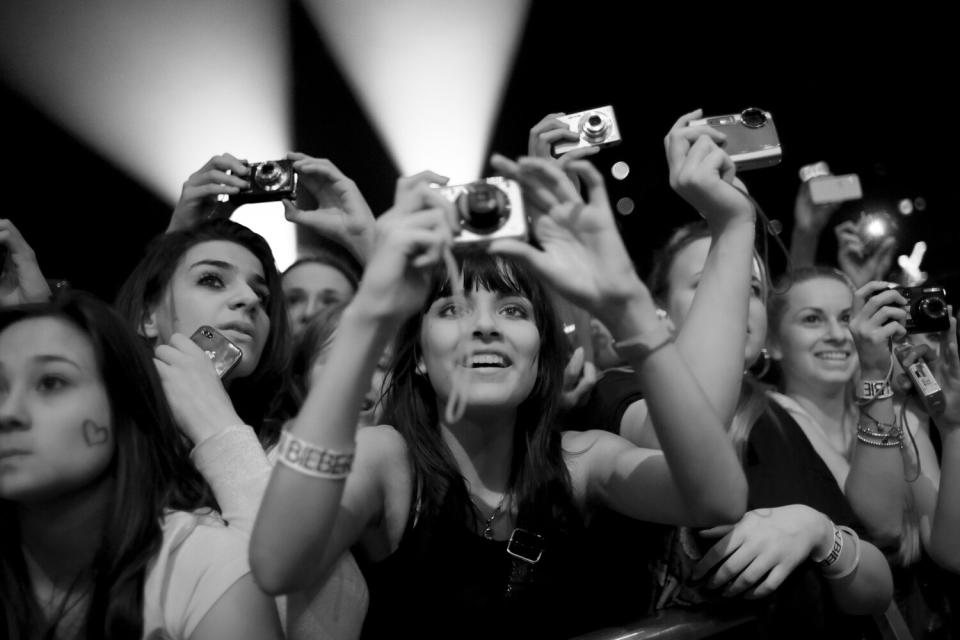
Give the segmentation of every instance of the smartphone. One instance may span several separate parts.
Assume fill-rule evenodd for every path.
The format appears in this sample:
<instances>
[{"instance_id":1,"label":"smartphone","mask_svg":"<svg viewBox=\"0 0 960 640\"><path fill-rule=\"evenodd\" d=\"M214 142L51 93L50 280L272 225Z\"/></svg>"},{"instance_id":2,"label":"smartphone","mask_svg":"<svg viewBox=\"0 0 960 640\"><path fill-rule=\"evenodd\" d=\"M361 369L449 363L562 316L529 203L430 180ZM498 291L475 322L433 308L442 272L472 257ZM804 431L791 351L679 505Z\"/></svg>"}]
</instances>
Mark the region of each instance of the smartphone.
<instances>
[{"instance_id":1,"label":"smartphone","mask_svg":"<svg viewBox=\"0 0 960 640\"><path fill-rule=\"evenodd\" d=\"M710 117L692 121L687 126L709 126L725 134L726 139L722 146L736 165L738 170L748 170L777 165L781 161L782 155L781 146L772 115L768 112L751 106L739 113Z\"/></svg>"},{"instance_id":2,"label":"smartphone","mask_svg":"<svg viewBox=\"0 0 960 640\"><path fill-rule=\"evenodd\" d=\"M814 204L820 205L861 199L863 195L859 178L857 174L819 176L808 180L811 200Z\"/></svg>"},{"instance_id":3,"label":"smartphone","mask_svg":"<svg viewBox=\"0 0 960 640\"><path fill-rule=\"evenodd\" d=\"M579 141L562 141L555 144L552 150L552 156L558 157L574 149L592 146L601 147L608 147L618 144L622 140L618 123L612 106L609 105L576 113L559 116L558 120L564 123L575 133L579 134Z\"/></svg>"},{"instance_id":4,"label":"smartphone","mask_svg":"<svg viewBox=\"0 0 960 640\"><path fill-rule=\"evenodd\" d=\"M203 325L195 331L191 338L197 345L201 347L213 363L218 376L222 378L234 368L240 361L242 357L242 350L211 326Z\"/></svg>"}]
</instances>

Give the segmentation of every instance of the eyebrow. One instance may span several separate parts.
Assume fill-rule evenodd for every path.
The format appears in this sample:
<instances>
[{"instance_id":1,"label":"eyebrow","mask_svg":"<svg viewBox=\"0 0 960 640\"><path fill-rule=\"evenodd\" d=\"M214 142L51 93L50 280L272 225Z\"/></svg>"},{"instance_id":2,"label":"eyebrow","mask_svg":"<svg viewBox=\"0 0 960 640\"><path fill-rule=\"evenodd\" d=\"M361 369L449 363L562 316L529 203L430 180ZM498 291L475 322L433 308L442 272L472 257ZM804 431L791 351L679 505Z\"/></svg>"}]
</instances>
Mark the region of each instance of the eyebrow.
<instances>
[{"instance_id":1,"label":"eyebrow","mask_svg":"<svg viewBox=\"0 0 960 640\"><path fill-rule=\"evenodd\" d=\"M237 273L238 269L234 264L220 260L204 259L196 262L189 267L191 270L199 266L211 266ZM255 284L264 286L268 286L267 280L263 275L255 274L252 279Z\"/></svg>"},{"instance_id":2,"label":"eyebrow","mask_svg":"<svg viewBox=\"0 0 960 640\"><path fill-rule=\"evenodd\" d=\"M806 311L814 311L821 314L826 315L830 315L821 308L812 306L803 307L797 310L797 314ZM852 307L848 307L841 310L841 313L848 312L852 312Z\"/></svg>"},{"instance_id":3,"label":"eyebrow","mask_svg":"<svg viewBox=\"0 0 960 640\"><path fill-rule=\"evenodd\" d=\"M65 356L50 354L41 354L31 358L35 361L43 363L65 363L70 365L79 370L82 368L76 362Z\"/></svg>"}]
</instances>

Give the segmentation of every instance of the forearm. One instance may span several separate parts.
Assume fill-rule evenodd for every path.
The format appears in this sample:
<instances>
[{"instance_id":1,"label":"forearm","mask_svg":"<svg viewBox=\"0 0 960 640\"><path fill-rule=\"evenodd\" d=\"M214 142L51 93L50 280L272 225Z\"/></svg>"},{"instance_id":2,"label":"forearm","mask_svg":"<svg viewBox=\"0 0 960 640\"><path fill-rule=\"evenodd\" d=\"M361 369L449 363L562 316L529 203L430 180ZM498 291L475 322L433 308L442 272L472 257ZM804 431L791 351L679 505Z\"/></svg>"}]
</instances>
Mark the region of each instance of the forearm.
<instances>
[{"instance_id":1,"label":"forearm","mask_svg":"<svg viewBox=\"0 0 960 640\"><path fill-rule=\"evenodd\" d=\"M929 553L939 565L955 573L960 573L960 425L955 425L951 429L941 429L942 441L941 472L937 504L931 532Z\"/></svg>"},{"instance_id":2,"label":"forearm","mask_svg":"<svg viewBox=\"0 0 960 640\"><path fill-rule=\"evenodd\" d=\"M889 565L881 552L871 543L860 540L860 561L854 571L847 577L837 580L826 580L836 605L842 612L853 615L865 615L883 612L889 606L893 593L893 580ZM852 540L847 536L843 553L853 553Z\"/></svg>"},{"instance_id":3,"label":"forearm","mask_svg":"<svg viewBox=\"0 0 960 640\"><path fill-rule=\"evenodd\" d=\"M746 509L747 486L740 464L722 422L675 346L668 345L644 359L637 357L638 351L624 348L623 353L635 371L644 394L651 419L678 491L692 507L698 521L688 524L702 526L737 521ZM639 321L638 315L627 312L617 328L619 338L629 331L631 335L661 331Z\"/></svg>"},{"instance_id":4,"label":"forearm","mask_svg":"<svg viewBox=\"0 0 960 640\"><path fill-rule=\"evenodd\" d=\"M678 350L723 423L727 424L732 418L737 404L744 366L744 352L746 339L747 315L750 296L755 224L752 216L730 220L722 229L715 230L705 265L689 312L679 329L676 342Z\"/></svg>"},{"instance_id":5,"label":"forearm","mask_svg":"<svg viewBox=\"0 0 960 640\"><path fill-rule=\"evenodd\" d=\"M882 548L894 547L898 544L901 534L907 486L905 482L902 449L896 446L880 446L863 442L858 438L855 443L850 470L844 488L845 493L852 508L865 527L867 537ZM859 424L875 432L888 432L895 428L896 414L892 398L872 401L862 408ZM909 444L909 435L903 434L902 441ZM878 439L868 436L864 436L872 441Z\"/></svg>"},{"instance_id":6,"label":"forearm","mask_svg":"<svg viewBox=\"0 0 960 640\"><path fill-rule=\"evenodd\" d=\"M219 505L222 516L230 526L248 533L252 532L257 512L270 478L271 466L261 445L252 428L246 425L237 425L226 429L198 444L191 453L193 463L209 484Z\"/></svg>"},{"instance_id":7,"label":"forearm","mask_svg":"<svg viewBox=\"0 0 960 640\"><path fill-rule=\"evenodd\" d=\"M792 230L789 254L792 267L796 268L804 266L811 266L815 264L821 230L796 227Z\"/></svg>"},{"instance_id":8,"label":"forearm","mask_svg":"<svg viewBox=\"0 0 960 640\"><path fill-rule=\"evenodd\" d=\"M343 479L317 478L281 464L278 458L261 506L251 545L251 566L264 588L272 592L289 591L291 585L303 585L323 571L325 559L333 557L328 548L337 518L345 483ZM376 363L392 331L391 326L365 314L355 300L343 313L324 371L313 383L299 413L289 426L289 432L317 449L341 452L353 451L361 401L367 389Z\"/></svg>"}]
</instances>

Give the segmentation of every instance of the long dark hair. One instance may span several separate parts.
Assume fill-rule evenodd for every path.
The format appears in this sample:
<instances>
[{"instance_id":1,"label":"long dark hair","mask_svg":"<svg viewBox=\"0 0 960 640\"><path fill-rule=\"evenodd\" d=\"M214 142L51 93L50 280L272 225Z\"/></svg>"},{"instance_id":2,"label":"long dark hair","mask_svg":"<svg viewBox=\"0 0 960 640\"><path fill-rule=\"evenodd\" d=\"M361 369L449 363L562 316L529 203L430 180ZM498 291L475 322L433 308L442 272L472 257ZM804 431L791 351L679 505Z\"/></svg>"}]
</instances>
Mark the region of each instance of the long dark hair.
<instances>
[{"instance_id":1,"label":"long dark hair","mask_svg":"<svg viewBox=\"0 0 960 640\"><path fill-rule=\"evenodd\" d=\"M91 569L94 583L84 624L88 638L121 639L143 636L143 591L147 566L162 544L161 521L165 508L185 510L216 506L207 486L188 459L189 451L175 424L149 351L114 310L88 293L73 291L60 296L55 302L2 309L0 313L0 333L16 322L45 318L58 318L80 329L91 341L109 401L116 450L107 472L113 479L113 489L104 519L103 535ZM45 620L34 597L22 552L15 503L0 499L0 589L0 628L7 638L55 637L58 620Z\"/></svg>"},{"instance_id":2,"label":"long dark hair","mask_svg":"<svg viewBox=\"0 0 960 640\"><path fill-rule=\"evenodd\" d=\"M161 302L177 267L188 250L199 243L218 240L233 242L251 251L261 264L270 296L265 308L270 321L270 332L256 369L247 377L233 381L228 391L238 415L255 430L265 445L273 444L279 434L279 423L286 416L285 408L278 406L279 399L289 398L286 373L291 347L289 322L279 274L276 268L272 251L264 238L244 226L228 220L211 220L192 228L158 235L148 246L143 257L130 274L118 293L115 306L138 333L150 311Z\"/></svg>"},{"instance_id":3,"label":"long dark hair","mask_svg":"<svg viewBox=\"0 0 960 640\"><path fill-rule=\"evenodd\" d=\"M532 304L541 342L536 383L530 394L518 407L508 489L517 506L517 524L541 532L570 529L580 523L572 498L570 480L561 445L561 434L553 425L559 404L564 364L564 336L548 291L521 264L509 258L477 252L458 257L465 292L480 288L528 298ZM466 483L442 437L435 392L428 378L417 373L422 319L432 302L451 293L451 282L444 269L439 266L433 276L431 292L422 310L403 324L395 339L396 348L391 367L391 382L387 390L383 421L396 427L407 442L423 514L436 514L445 500L452 498L463 513L464 522L474 522L478 514L471 501Z\"/></svg>"}]
</instances>

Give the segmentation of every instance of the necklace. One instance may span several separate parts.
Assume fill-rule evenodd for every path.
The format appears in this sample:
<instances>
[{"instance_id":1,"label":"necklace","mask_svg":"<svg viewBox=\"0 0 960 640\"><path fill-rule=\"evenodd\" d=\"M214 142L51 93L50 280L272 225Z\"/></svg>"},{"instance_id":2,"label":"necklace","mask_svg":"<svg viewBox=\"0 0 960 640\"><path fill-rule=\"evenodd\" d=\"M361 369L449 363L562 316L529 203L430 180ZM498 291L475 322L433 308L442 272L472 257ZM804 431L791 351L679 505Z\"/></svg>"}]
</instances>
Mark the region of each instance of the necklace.
<instances>
[{"instance_id":1,"label":"necklace","mask_svg":"<svg viewBox=\"0 0 960 640\"><path fill-rule=\"evenodd\" d=\"M493 524L502 512L503 507L506 500L507 495L505 492L489 517L484 522L481 534L485 539L492 540L494 535L493 528ZM475 507L479 510L475 499L471 496L471 498L474 502Z\"/></svg>"}]
</instances>

